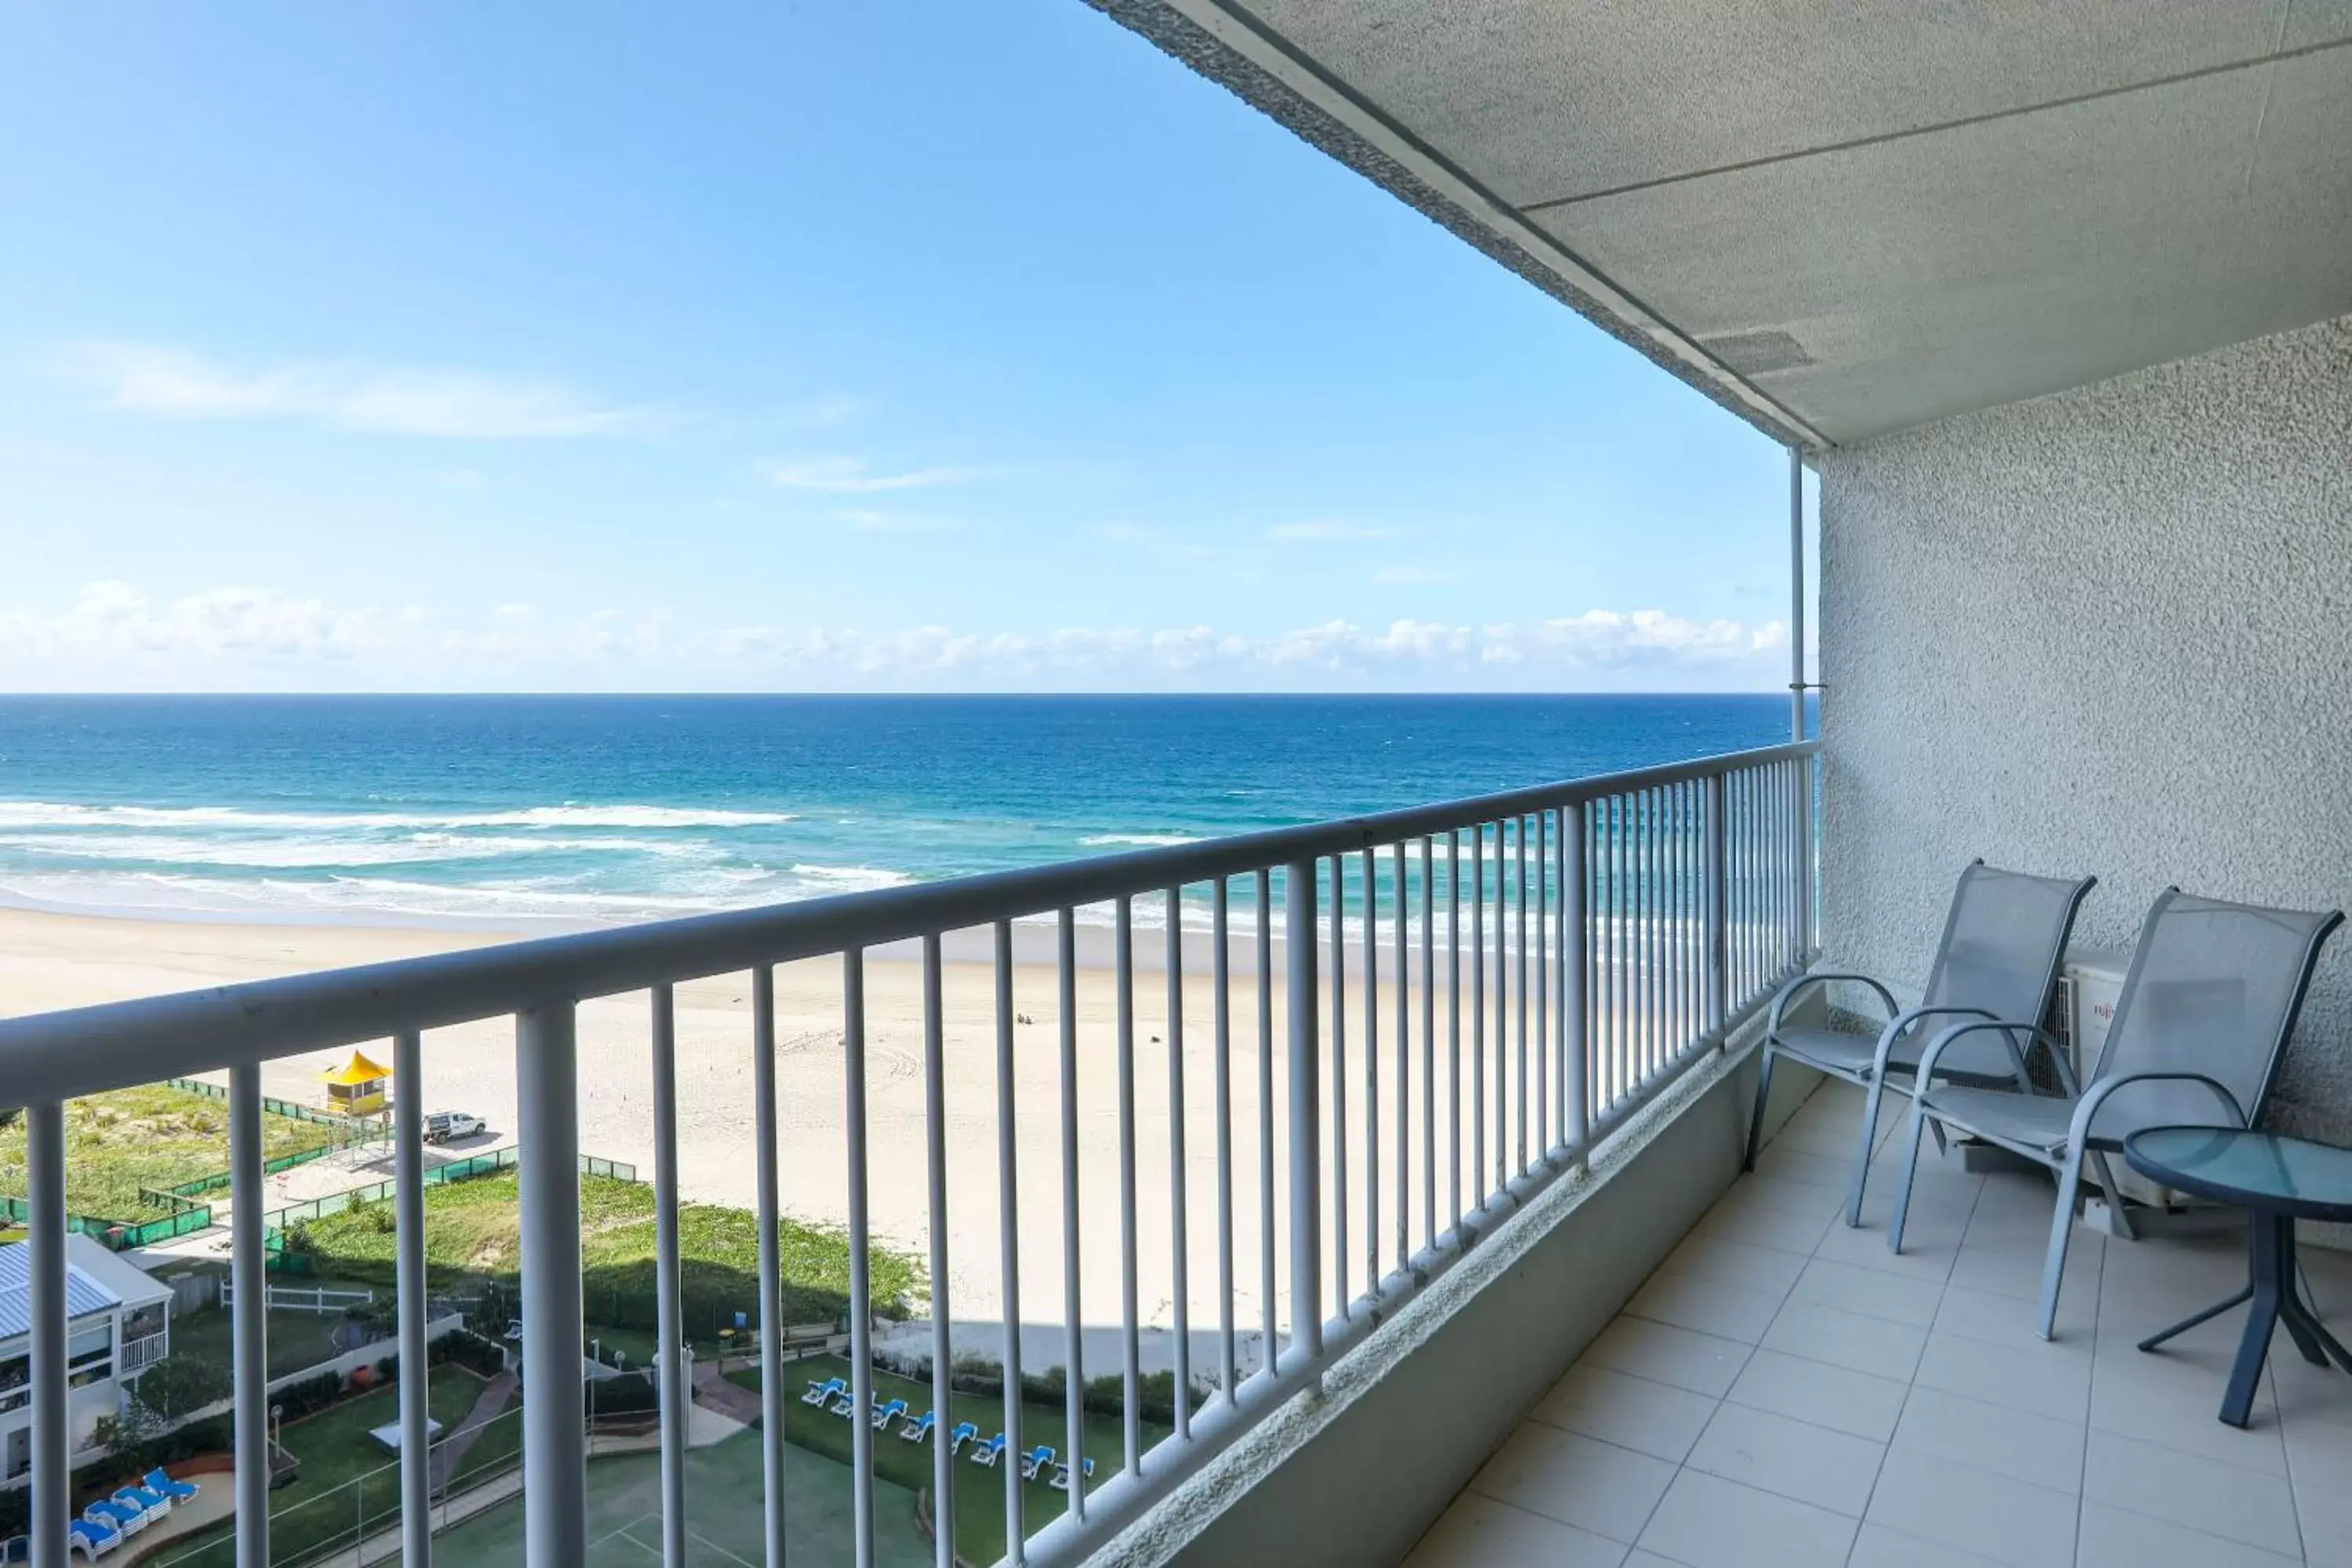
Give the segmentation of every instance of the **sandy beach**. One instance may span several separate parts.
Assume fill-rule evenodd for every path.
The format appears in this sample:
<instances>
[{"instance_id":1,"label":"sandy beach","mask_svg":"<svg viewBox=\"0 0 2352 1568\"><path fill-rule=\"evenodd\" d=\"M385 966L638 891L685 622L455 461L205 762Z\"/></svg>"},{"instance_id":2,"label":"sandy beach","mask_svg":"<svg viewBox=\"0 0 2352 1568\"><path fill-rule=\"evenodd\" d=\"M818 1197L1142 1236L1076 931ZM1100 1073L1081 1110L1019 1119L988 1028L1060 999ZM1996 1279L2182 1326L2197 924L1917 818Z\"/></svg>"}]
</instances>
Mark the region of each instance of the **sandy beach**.
<instances>
[{"instance_id":1,"label":"sandy beach","mask_svg":"<svg viewBox=\"0 0 2352 1568\"><path fill-rule=\"evenodd\" d=\"M483 945L501 937L425 930L165 922L0 911L0 994L9 1013L32 1012ZM992 967L957 957L986 947L950 945L943 982L950 1311L958 1323L1001 1322L1003 1291ZM728 976L679 988L677 1019L681 1189L689 1198L751 1206L755 1192L749 977ZM787 1211L837 1221L847 1213L839 959L780 967L776 981L782 1194ZM866 963L871 1219L878 1235L920 1253L929 1244L919 966L891 956ZM1065 1317L1057 990L1052 967L1025 960L1016 967L1016 1108L1022 1313L1031 1333ZM1077 1153L1083 1318L1093 1326L1121 1321L1119 1134L1113 974L1091 964L1108 950L1089 934L1077 978ZM1148 1325L1171 1322L1175 1305L1166 977L1154 968L1136 975L1136 1154L1139 1314ZM579 1026L582 1150L653 1168L647 1000L638 994L584 1004ZM1212 988L1206 956L1186 960L1184 1081L1187 1295L1196 1330L1217 1322L1216 1111ZM1236 1314L1243 1329L1261 1322L1259 1074L1254 964L1236 960L1233 976L1232 1125ZM494 1020L435 1031L425 1037L426 1108L472 1110L510 1142L516 1108L511 1024ZM1366 1201L1360 986L1350 986L1351 1281L1362 1288ZM1384 1267L1394 1267L1394 998L1384 990L1381 1031L1382 1151L1380 1205ZM318 1100L317 1072L341 1056L331 1051L285 1058L265 1068L266 1092L291 1099ZM1276 1044L1274 1111L1277 1170L1286 1155L1285 1066ZM1287 1293L1286 1226L1280 1228L1277 1300ZM1021 940L1024 959L1050 950L1049 929ZM1411 1172L1419 1245L1421 1176ZM1137 936L1156 957L1164 937Z\"/></svg>"}]
</instances>

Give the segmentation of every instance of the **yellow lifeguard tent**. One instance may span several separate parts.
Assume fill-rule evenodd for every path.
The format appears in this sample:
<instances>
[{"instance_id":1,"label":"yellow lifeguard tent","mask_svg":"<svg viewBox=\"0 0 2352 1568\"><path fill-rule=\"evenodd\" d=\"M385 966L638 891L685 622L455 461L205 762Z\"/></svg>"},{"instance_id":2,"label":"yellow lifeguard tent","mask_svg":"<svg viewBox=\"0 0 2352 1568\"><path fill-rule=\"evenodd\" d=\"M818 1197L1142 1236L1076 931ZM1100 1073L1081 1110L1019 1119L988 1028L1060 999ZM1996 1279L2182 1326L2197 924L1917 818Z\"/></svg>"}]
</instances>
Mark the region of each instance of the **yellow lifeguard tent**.
<instances>
[{"instance_id":1,"label":"yellow lifeguard tent","mask_svg":"<svg viewBox=\"0 0 2352 1568\"><path fill-rule=\"evenodd\" d=\"M330 1110L351 1119L380 1114L386 1108L388 1071L354 1048L345 1062L320 1072L321 1081L327 1085Z\"/></svg>"}]
</instances>

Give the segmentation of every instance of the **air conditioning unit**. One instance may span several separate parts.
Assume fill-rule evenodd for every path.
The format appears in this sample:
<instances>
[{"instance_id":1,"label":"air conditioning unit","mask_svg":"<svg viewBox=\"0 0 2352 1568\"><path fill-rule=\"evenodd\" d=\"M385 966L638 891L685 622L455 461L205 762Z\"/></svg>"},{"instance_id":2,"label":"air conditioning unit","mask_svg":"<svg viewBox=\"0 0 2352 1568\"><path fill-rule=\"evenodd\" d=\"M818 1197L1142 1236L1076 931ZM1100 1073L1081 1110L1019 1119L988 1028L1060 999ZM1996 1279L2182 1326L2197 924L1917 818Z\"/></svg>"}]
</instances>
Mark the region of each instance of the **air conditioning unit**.
<instances>
[{"instance_id":1,"label":"air conditioning unit","mask_svg":"<svg viewBox=\"0 0 2352 1568\"><path fill-rule=\"evenodd\" d=\"M2129 949L2070 947L2046 1027L2065 1050L2077 1083L2088 1084L2106 1040L2132 955ZM2107 1156L2120 1193L2127 1201L2158 1208L2174 1208L2186 1201L2180 1194L2150 1181L2130 1168L2118 1153ZM2105 1216L2104 1200L2094 1197L2086 1205L2085 1222L2106 1232L2116 1228Z\"/></svg>"}]
</instances>

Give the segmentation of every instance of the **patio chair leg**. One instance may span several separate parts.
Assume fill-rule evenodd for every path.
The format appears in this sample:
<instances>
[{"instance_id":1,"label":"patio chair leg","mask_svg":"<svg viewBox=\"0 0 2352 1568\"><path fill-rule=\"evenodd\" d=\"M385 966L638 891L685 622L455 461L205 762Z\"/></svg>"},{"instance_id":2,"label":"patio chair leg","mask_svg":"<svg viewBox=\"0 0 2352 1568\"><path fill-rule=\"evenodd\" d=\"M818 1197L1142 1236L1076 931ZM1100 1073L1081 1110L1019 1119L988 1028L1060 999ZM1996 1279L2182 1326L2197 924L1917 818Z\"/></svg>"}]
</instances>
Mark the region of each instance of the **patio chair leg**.
<instances>
[{"instance_id":1,"label":"patio chair leg","mask_svg":"<svg viewBox=\"0 0 2352 1568\"><path fill-rule=\"evenodd\" d=\"M1740 1162L1740 1171L1754 1171L1757 1166L1757 1151L1764 1147L1764 1107L1771 1097L1771 1065L1778 1053L1771 1047L1771 1040L1768 1036L1763 1048L1757 1055L1757 1107L1748 1118L1748 1159Z\"/></svg>"},{"instance_id":2,"label":"patio chair leg","mask_svg":"<svg viewBox=\"0 0 2352 1568\"><path fill-rule=\"evenodd\" d=\"M1753 1172L1759 1148L1776 1056L1769 1037L1759 1054L1759 1077L1743 1163L1743 1171Z\"/></svg>"},{"instance_id":3,"label":"patio chair leg","mask_svg":"<svg viewBox=\"0 0 2352 1568\"><path fill-rule=\"evenodd\" d=\"M2054 1338L2054 1318L2063 1268L2074 1219L2074 1197L2079 1186L2082 1157L2080 1150L2069 1149L2062 1166L2042 1290L2037 1331L2039 1337L2047 1342Z\"/></svg>"},{"instance_id":4,"label":"patio chair leg","mask_svg":"<svg viewBox=\"0 0 2352 1568\"><path fill-rule=\"evenodd\" d=\"M1849 1228L1859 1228L1868 1173L1876 1140L1876 1130L1884 1088L1884 1079L1874 1076L1864 1085L1865 1103L1846 1219Z\"/></svg>"},{"instance_id":5,"label":"patio chair leg","mask_svg":"<svg viewBox=\"0 0 2352 1568\"><path fill-rule=\"evenodd\" d=\"M1924 1100L1915 1094L1902 1175L1896 1196L1887 1244L1891 1252L1900 1254L1919 1151L1923 1126L1928 1119Z\"/></svg>"},{"instance_id":6,"label":"patio chair leg","mask_svg":"<svg viewBox=\"0 0 2352 1568\"><path fill-rule=\"evenodd\" d=\"M2114 1218L2112 1222L2117 1234L2124 1239L2136 1240L2139 1239L2136 1226L2129 1215L2105 1152L2094 1150L2089 1156Z\"/></svg>"}]
</instances>

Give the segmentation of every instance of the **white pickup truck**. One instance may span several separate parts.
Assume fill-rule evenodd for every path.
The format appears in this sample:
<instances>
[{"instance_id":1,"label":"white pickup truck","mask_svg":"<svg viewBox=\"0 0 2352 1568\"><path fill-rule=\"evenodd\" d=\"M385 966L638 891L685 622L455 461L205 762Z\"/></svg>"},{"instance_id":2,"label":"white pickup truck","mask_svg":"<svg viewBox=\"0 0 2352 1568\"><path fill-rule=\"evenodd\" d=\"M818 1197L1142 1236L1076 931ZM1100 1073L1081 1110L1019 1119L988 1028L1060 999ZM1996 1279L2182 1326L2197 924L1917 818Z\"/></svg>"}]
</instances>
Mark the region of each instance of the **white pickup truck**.
<instances>
[{"instance_id":1,"label":"white pickup truck","mask_svg":"<svg viewBox=\"0 0 2352 1568\"><path fill-rule=\"evenodd\" d=\"M486 1130L486 1123L478 1116L464 1112L445 1112L427 1114L423 1121L423 1138L428 1144L444 1144L478 1134Z\"/></svg>"}]
</instances>

